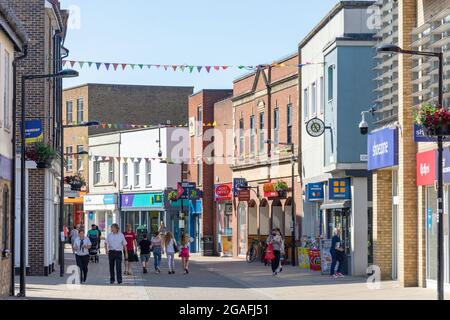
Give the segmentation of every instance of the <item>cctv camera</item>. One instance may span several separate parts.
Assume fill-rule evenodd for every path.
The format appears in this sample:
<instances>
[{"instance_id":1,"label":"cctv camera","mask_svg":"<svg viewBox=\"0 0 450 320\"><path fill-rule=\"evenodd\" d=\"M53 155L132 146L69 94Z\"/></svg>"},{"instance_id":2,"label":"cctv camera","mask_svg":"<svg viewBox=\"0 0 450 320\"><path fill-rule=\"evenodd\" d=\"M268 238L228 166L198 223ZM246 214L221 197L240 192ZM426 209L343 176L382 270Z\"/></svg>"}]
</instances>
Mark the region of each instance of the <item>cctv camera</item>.
<instances>
[{"instance_id":1,"label":"cctv camera","mask_svg":"<svg viewBox=\"0 0 450 320\"><path fill-rule=\"evenodd\" d=\"M363 135L367 135L369 130L369 128L368 124L364 119L359 125L360 133Z\"/></svg>"},{"instance_id":2,"label":"cctv camera","mask_svg":"<svg viewBox=\"0 0 450 320\"><path fill-rule=\"evenodd\" d=\"M158 157L161 158L162 156L163 155L161 149L158 153Z\"/></svg>"}]
</instances>

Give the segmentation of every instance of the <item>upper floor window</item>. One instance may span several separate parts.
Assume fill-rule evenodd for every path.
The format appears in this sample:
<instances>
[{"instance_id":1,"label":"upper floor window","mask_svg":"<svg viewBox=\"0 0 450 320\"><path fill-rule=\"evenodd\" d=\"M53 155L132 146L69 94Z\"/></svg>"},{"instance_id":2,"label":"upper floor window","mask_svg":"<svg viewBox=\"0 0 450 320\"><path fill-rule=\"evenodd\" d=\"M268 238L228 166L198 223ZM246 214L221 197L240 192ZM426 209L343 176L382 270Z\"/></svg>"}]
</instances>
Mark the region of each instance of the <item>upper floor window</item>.
<instances>
[{"instance_id":1,"label":"upper floor window","mask_svg":"<svg viewBox=\"0 0 450 320\"><path fill-rule=\"evenodd\" d=\"M292 143L292 122L293 124L292 117L292 104L288 104L287 107L287 144Z\"/></svg>"},{"instance_id":2,"label":"upper floor window","mask_svg":"<svg viewBox=\"0 0 450 320\"><path fill-rule=\"evenodd\" d=\"M84 149L83 145L78 145L77 148L77 170L79 171L83 170L83 155L79 154L81 153L85 150Z\"/></svg>"},{"instance_id":3,"label":"upper floor window","mask_svg":"<svg viewBox=\"0 0 450 320\"><path fill-rule=\"evenodd\" d=\"M96 185L100 183L101 172L100 169L100 161L94 161L93 165L94 177L93 175L94 181L94 185Z\"/></svg>"},{"instance_id":4,"label":"upper floor window","mask_svg":"<svg viewBox=\"0 0 450 320\"><path fill-rule=\"evenodd\" d=\"M311 108L312 116L318 115L317 114L317 87L316 82L314 82L311 87Z\"/></svg>"},{"instance_id":5,"label":"upper floor window","mask_svg":"<svg viewBox=\"0 0 450 320\"><path fill-rule=\"evenodd\" d=\"M244 153L244 119L241 118L239 121L239 151L240 155L243 155Z\"/></svg>"},{"instance_id":6,"label":"upper floor window","mask_svg":"<svg viewBox=\"0 0 450 320\"><path fill-rule=\"evenodd\" d=\"M4 77L4 126L6 129L10 129L10 116L11 118L10 105L11 101L10 100L11 96L10 89L10 83L11 79L10 72L11 74L10 65L10 56L9 52L5 50L5 56Z\"/></svg>"},{"instance_id":7,"label":"upper floor window","mask_svg":"<svg viewBox=\"0 0 450 320\"><path fill-rule=\"evenodd\" d=\"M202 135L203 131L203 109L202 107L198 107L197 112L197 134L198 136Z\"/></svg>"},{"instance_id":8,"label":"upper floor window","mask_svg":"<svg viewBox=\"0 0 450 320\"><path fill-rule=\"evenodd\" d=\"M66 123L69 124L73 122L73 102L71 101L67 101L66 104Z\"/></svg>"},{"instance_id":9,"label":"upper floor window","mask_svg":"<svg viewBox=\"0 0 450 320\"><path fill-rule=\"evenodd\" d=\"M255 153L255 147L256 133L255 122L255 118L253 114L250 118L250 153Z\"/></svg>"},{"instance_id":10,"label":"upper floor window","mask_svg":"<svg viewBox=\"0 0 450 320\"><path fill-rule=\"evenodd\" d=\"M308 120L309 116L309 93L307 87L305 90L304 88L303 99L303 110L304 120Z\"/></svg>"},{"instance_id":11,"label":"upper floor window","mask_svg":"<svg viewBox=\"0 0 450 320\"><path fill-rule=\"evenodd\" d=\"M264 153L265 145L265 123L264 112L261 112L259 115L259 153Z\"/></svg>"},{"instance_id":12,"label":"upper floor window","mask_svg":"<svg viewBox=\"0 0 450 320\"><path fill-rule=\"evenodd\" d=\"M114 181L114 159L110 159L108 163L108 183L113 183Z\"/></svg>"},{"instance_id":13,"label":"upper floor window","mask_svg":"<svg viewBox=\"0 0 450 320\"><path fill-rule=\"evenodd\" d=\"M66 149L66 170L68 171L72 171L73 169L73 147L71 146L67 146Z\"/></svg>"},{"instance_id":14,"label":"upper floor window","mask_svg":"<svg viewBox=\"0 0 450 320\"><path fill-rule=\"evenodd\" d=\"M278 145L279 143L279 109L277 106L274 111L274 141L275 145Z\"/></svg>"},{"instance_id":15,"label":"upper floor window","mask_svg":"<svg viewBox=\"0 0 450 320\"><path fill-rule=\"evenodd\" d=\"M327 78L328 76L328 93L327 91L328 101L329 101L333 100L334 96L334 67L333 65L328 67L328 73Z\"/></svg>"},{"instance_id":16,"label":"upper floor window","mask_svg":"<svg viewBox=\"0 0 450 320\"><path fill-rule=\"evenodd\" d=\"M146 160L145 164L146 180L146 186L151 186L152 181L151 179L152 171L151 164L151 160Z\"/></svg>"},{"instance_id":17,"label":"upper floor window","mask_svg":"<svg viewBox=\"0 0 450 320\"><path fill-rule=\"evenodd\" d=\"M124 163L123 164L123 186L124 188L129 186L129 181L128 176L129 178L128 171L128 163L126 162Z\"/></svg>"},{"instance_id":18,"label":"upper floor window","mask_svg":"<svg viewBox=\"0 0 450 320\"><path fill-rule=\"evenodd\" d=\"M198 160L197 165L197 185L201 186L203 181L203 173L202 160Z\"/></svg>"},{"instance_id":19,"label":"upper floor window","mask_svg":"<svg viewBox=\"0 0 450 320\"><path fill-rule=\"evenodd\" d=\"M140 185L140 163L138 162L134 162L134 185L135 187L139 187Z\"/></svg>"},{"instance_id":20,"label":"upper floor window","mask_svg":"<svg viewBox=\"0 0 450 320\"><path fill-rule=\"evenodd\" d=\"M320 100L319 105L320 113L324 113L325 100L324 97L324 77L322 76L320 77L319 90L319 94Z\"/></svg>"},{"instance_id":21,"label":"upper floor window","mask_svg":"<svg viewBox=\"0 0 450 320\"><path fill-rule=\"evenodd\" d=\"M84 102L83 98L81 98L77 100L77 123L80 124L84 122Z\"/></svg>"}]
</instances>

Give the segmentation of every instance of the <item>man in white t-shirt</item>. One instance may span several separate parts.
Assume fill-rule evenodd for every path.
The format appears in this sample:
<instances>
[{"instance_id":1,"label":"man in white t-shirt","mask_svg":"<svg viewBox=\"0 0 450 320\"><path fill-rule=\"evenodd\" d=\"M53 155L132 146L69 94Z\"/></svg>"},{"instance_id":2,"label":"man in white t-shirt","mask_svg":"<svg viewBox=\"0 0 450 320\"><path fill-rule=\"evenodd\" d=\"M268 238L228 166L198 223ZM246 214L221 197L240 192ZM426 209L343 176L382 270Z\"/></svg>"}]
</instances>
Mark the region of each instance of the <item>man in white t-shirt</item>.
<instances>
[{"instance_id":1,"label":"man in white t-shirt","mask_svg":"<svg viewBox=\"0 0 450 320\"><path fill-rule=\"evenodd\" d=\"M119 230L118 224L113 224L111 227L111 233L107 237L105 243L105 250L107 255L109 259L110 277L110 283L114 285L115 279L114 269L116 269L117 280L118 284L122 284L122 251L125 255L125 261L128 261L127 242L124 235Z\"/></svg>"}]
</instances>

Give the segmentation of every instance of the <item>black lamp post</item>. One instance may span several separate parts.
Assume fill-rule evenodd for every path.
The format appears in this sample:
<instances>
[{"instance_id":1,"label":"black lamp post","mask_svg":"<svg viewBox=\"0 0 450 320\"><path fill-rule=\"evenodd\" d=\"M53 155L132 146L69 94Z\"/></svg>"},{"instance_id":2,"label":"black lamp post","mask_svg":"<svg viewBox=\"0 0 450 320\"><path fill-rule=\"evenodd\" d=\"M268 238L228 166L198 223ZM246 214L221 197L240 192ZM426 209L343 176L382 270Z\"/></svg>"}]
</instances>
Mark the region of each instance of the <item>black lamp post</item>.
<instances>
[{"instance_id":1,"label":"black lamp post","mask_svg":"<svg viewBox=\"0 0 450 320\"><path fill-rule=\"evenodd\" d=\"M438 154L438 192L437 196L438 216L438 248L437 259L438 267L437 282L438 300L444 300L444 262L443 264L444 253L443 236L444 232L443 209L443 141L444 137L441 134L437 136ZM406 50L394 45L385 45L378 48L378 52L393 53L415 55L437 58L439 61L439 78L438 107L443 108L443 52L416 51Z\"/></svg>"},{"instance_id":2,"label":"black lamp post","mask_svg":"<svg viewBox=\"0 0 450 320\"><path fill-rule=\"evenodd\" d=\"M295 230L296 222L296 218L295 195L295 165L296 161L295 152L295 145L292 143L278 143L279 145L290 146L291 158L292 171L291 174L292 196L291 211L292 209L292 230L291 232L292 242L291 246L292 250L292 259L291 263L293 267L296 265L295 257L296 247ZM269 140L265 142L269 144L274 144L274 142L270 140Z\"/></svg>"},{"instance_id":3,"label":"black lamp post","mask_svg":"<svg viewBox=\"0 0 450 320\"><path fill-rule=\"evenodd\" d=\"M18 295L20 297L25 297L26 292L25 283L26 270L25 261L26 257L25 256L26 222L25 199L25 177L26 163L25 158L26 136L25 124L26 114L26 81L32 80L52 78L72 78L78 76L78 71L67 69L57 73L45 75L23 75L21 79L21 186L21 199L20 212L21 216L20 225L20 291Z\"/></svg>"}]
</instances>

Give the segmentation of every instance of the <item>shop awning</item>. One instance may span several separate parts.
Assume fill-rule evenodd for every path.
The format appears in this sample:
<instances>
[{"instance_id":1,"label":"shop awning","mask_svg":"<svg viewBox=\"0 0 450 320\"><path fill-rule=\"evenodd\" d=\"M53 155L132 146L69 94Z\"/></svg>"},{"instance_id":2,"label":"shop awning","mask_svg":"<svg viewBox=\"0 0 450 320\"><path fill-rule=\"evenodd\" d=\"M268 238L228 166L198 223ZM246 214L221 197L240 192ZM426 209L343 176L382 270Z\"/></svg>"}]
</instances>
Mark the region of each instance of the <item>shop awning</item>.
<instances>
[{"instance_id":1,"label":"shop awning","mask_svg":"<svg viewBox=\"0 0 450 320\"><path fill-rule=\"evenodd\" d=\"M351 201L349 200L345 200L343 201L339 201L324 203L320 208L321 210L332 209L337 209L350 208L351 206Z\"/></svg>"}]
</instances>

